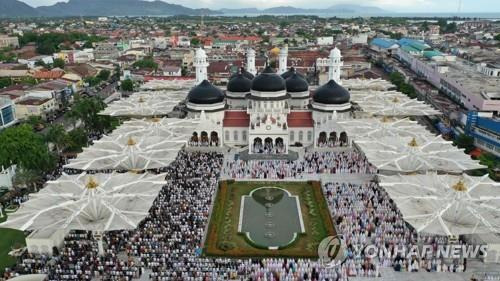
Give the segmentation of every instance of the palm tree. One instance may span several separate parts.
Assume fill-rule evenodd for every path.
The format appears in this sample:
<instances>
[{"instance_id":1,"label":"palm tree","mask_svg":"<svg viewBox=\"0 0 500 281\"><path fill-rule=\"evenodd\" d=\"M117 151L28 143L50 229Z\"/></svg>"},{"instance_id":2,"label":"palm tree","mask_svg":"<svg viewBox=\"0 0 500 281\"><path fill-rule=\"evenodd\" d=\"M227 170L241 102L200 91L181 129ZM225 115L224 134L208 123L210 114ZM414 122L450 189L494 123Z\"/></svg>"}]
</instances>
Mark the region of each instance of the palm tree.
<instances>
[{"instance_id":1,"label":"palm tree","mask_svg":"<svg viewBox=\"0 0 500 281\"><path fill-rule=\"evenodd\" d=\"M58 124L51 124L48 128L47 133L46 131L45 138L46 142L51 143L54 145L58 154L61 154L64 149L68 144L68 142L69 142L67 133L62 125Z\"/></svg>"},{"instance_id":2,"label":"palm tree","mask_svg":"<svg viewBox=\"0 0 500 281\"><path fill-rule=\"evenodd\" d=\"M31 187L33 192L37 192L37 183L40 182L42 178L40 174L32 170L22 169L21 168L17 170L15 175L13 179L14 186L17 191L19 191L19 189L25 188L27 189Z\"/></svg>"}]
</instances>

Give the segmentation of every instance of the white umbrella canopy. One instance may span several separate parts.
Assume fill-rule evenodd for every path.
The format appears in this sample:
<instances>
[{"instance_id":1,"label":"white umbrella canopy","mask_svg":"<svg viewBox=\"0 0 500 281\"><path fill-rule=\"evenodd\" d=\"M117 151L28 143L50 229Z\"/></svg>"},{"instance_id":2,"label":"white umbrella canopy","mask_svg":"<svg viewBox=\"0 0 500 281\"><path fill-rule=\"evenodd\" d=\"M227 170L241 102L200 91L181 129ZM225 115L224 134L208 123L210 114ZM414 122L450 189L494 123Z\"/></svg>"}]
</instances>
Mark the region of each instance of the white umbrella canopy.
<instances>
[{"instance_id":1,"label":"white umbrella canopy","mask_svg":"<svg viewBox=\"0 0 500 281\"><path fill-rule=\"evenodd\" d=\"M97 232L130 229L134 229L148 214L150 208L163 186L167 184L164 174L155 175L146 173L142 174L128 173L95 174L91 175L84 173L76 175L68 175L64 174L57 180L47 182L47 186L39 192L30 196L30 200L26 201L15 213L11 214L6 222L2 223L0 227L22 230L57 229L83 230Z\"/></svg>"},{"instance_id":2,"label":"white umbrella canopy","mask_svg":"<svg viewBox=\"0 0 500 281\"><path fill-rule=\"evenodd\" d=\"M186 79L182 78L184 79L162 80L152 80L145 83L139 88L142 90L168 90L168 89L172 90L189 89L195 86L196 85L195 80L196 79Z\"/></svg>"},{"instance_id":3,"label":"white umbrella canopy","mask_svg":"<svg viewBox=\"0 0 500 281\"><path fill-rule=\"evenodd\" d=\"M440 115L442 113L435 109L430 105L416 99L411 99L407 96L397 91L351 91L351 101L358 104L364 112L372 115L383 116L419 116Z\"/></svg>"},{"instance_id":4,"label":"white umbrella canopy","mask_svg":"<svg viewBox=\"0 0 500 281\"><path fill-rule=\"evenodd\" d=\"M135 92L127 98L118 100L112 103L98 114L102 115L106 115L118 117L136 116L141 117L164 116L171 112L174 108L177 105L187 97L187 90L177 91L165 91Z\"/></svg>"},{"instance_id":5,"label":"white umbrella canopy","mask_svg":"<svg viewBox=\"0 0 500 281\"><path fill-rule=\"evenodd\" d=\"M435 135L431 133L424 127L419 124L415 121L411 121L409 118L398 119L386 117L381 118L374 118L345 120L337 122L346 132L350 137L359 140L366 140L377 139L387 137L410 137L415 138L419 141L425 141L426 139L435 137Z\"/></svg>"},{"instance_id":6,"label":"white umbrella canopy","mask_svg":"<svg viewBox=\"0 0 500 281\"><path fill-rule=\"evenodd\" d=\"M392 88L395 88L395 85L390 82L386 80L380 79L350 79L346 80L342 80L342 86L350 90L365 90L386 91Z\"/></svg>"},{"instance_id":7,"label":"white umbrella canopy","mask_svg":"<svg viewBox=\"0 0 500 281\"><path fill-rule=\"evenodd\" d=\"M480 233L500 233L500 183L492 181L487 175L480 177L472 177L464 174L460 176L446 175L438 175L434 172L423 175L415 175L379 176L381 186L385 189L403 214L403 218L419 232L441 235L456 235Z\"/></svg>"},{"instance_id":8,"label":"white umbrella canopy","mask_svg":"<svg viewBox=\"0 0 500 281\"><path fill-rule=\"evenodd\" d=\"M188 141L192 134L200 123L198 119L187 118L183 119L169 118L151 118L147 119L136 119L125 122L113 132L110 136L114 136L123 135L129 137L152 136L162 137L172 141Z\"/></svg>"},{"instance_id":9,"label":"white umbrella canopy","mask_svg":"<svg viewBox=\"0 0 500 281\"><path fill-rule=\"evenodd\" d=\"M386 171L408 173L422 171L437 171L453 173L462 173L463 171L487 168L479 163L479 161L474 160L461 149L453 146L451 142L445 140L440 136L436 136L420 142L415 138L407 137L387 137L369 140L359 140L355 141L356 145L361 149L371 164L381 171Z\"/></svg>"},{"instance_id":10,"label":"white umbrella canopy","mask_svg":"<svg viewBox=\"0 0 500 281\"><path fill-rule=\"evenodd\" d=\"M176 157L180 149L186 144L185 140L180 141L170 140L160 137L134 137L120 135L116 136L104 136L101 140L95 141L93 145L87 148L74 159L70 159L68 164L63 167L82 170L143 170L160 168L168 166Z\"/></svg>"}]
</instances>

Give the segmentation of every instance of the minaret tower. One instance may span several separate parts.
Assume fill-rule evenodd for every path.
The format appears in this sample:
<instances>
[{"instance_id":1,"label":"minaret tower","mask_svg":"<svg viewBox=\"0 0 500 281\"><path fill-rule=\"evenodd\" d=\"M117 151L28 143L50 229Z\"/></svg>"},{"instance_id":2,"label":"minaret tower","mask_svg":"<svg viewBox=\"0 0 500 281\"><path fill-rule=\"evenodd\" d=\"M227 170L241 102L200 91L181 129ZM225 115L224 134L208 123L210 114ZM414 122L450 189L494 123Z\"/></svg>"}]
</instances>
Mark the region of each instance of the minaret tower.
<instances>
[{"instance_id":1,"label":"minaret tower","mask_svg":"<svg viewBox=\"0 0 500 281\"><path fill-rule=\"evenodd\" d=\"M288 45L286 45L280 50L279 57L279 69L278 74L280 75L286 72L287 70L287 63L288 49Z\"/></svg>"},{"instance_id":2,"label":"minaret tower","mask_svg":"<svg viewBox=\"0 0 500 281\"><path fill-rule=\"evenodd\" d=\"M331 50L329 58L329 67L328 80L334 80L337 84L341 85L341 81L340 77L341 73L341 68L343 65L342 58L340 50L336 47L335 48Z\"/></svg>"},{"instance_id":3,"label":"minaret tower","mask_svg":"<svg viewBox=\"0 0 500 281\"><path fill-rule=\"evenodd\" d=\"M194 62L194 66L196 70L196 85L198 85L205 80L208 80L207 71L209 64L207 61L207 56L205 52L202 48L200 48L196 50L196 52Z\"/></svg>"},{"instance_id":4,"label":"minaret tower","mask_svg":"<svg viewBox=\"0 0 500 281\"><path fill-rule=\"evenodd\" d=\"M255 49L254 51L251 47L247 52L247 65L246 67L248 72L252 74L252 75L256 75L257 72L255 64Z\"/></svg>"}]
</instances>

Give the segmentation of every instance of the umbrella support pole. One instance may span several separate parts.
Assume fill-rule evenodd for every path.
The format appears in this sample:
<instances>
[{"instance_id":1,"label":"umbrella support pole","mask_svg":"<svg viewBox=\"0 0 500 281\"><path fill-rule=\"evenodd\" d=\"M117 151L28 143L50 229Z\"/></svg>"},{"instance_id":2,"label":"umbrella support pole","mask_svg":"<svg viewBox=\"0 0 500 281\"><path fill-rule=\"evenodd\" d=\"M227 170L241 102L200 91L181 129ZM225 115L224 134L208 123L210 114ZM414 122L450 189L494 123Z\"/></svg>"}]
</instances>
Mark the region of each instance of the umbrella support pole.
<instances>
[{"instance_id":1,"label":"umbrella support pole","mask_svg":"<svg viewBox=\"0 0 500 281\"><path fill-rule=\"evenodd\" d=\"M95 232L94 234L94 238L97 242L98 246L98 252L99 256L104 256L105 252L104 251L103 237L103 233L101 232Z\"/></svg>"}]
</instances>

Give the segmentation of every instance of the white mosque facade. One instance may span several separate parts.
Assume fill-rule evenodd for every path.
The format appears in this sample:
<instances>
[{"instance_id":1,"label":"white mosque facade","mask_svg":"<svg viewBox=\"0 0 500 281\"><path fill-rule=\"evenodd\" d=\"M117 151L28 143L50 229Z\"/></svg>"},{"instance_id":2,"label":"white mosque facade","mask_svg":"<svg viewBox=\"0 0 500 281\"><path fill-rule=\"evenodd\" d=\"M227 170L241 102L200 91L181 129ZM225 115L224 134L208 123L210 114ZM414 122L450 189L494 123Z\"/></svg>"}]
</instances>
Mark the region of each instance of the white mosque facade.
<instances>
[{"instance_id":1,"label":"white mosque facade","mask_svg":"<svg viewBox=\"0 0 500 281\"><path fill-rule=\"evenodd\" d=\"M277 73L269 66L256 76L255 59L255 51L250 49L247 53L247 61L246 70L242 69L230 78L225 93L207 81L207 55L202 49L197 49L195 61L197 86L188 93L187 106L190 117L201 117L201 125L191 138L191 145L201 144L214 146L249 147L249 154L258 153L277 154L288 153L290 146L320 146L331 145L344 146L348 145L347 135L335 121L352 118L352 111L349 92L341 86L340 74L342 63L340 50L333 48L328 59L329 67L329 82L312 92L305 77L298 73L293 68L287 69L287 48L283 48L279 55L279 68Z\"/></svg>"}]
</instances>

